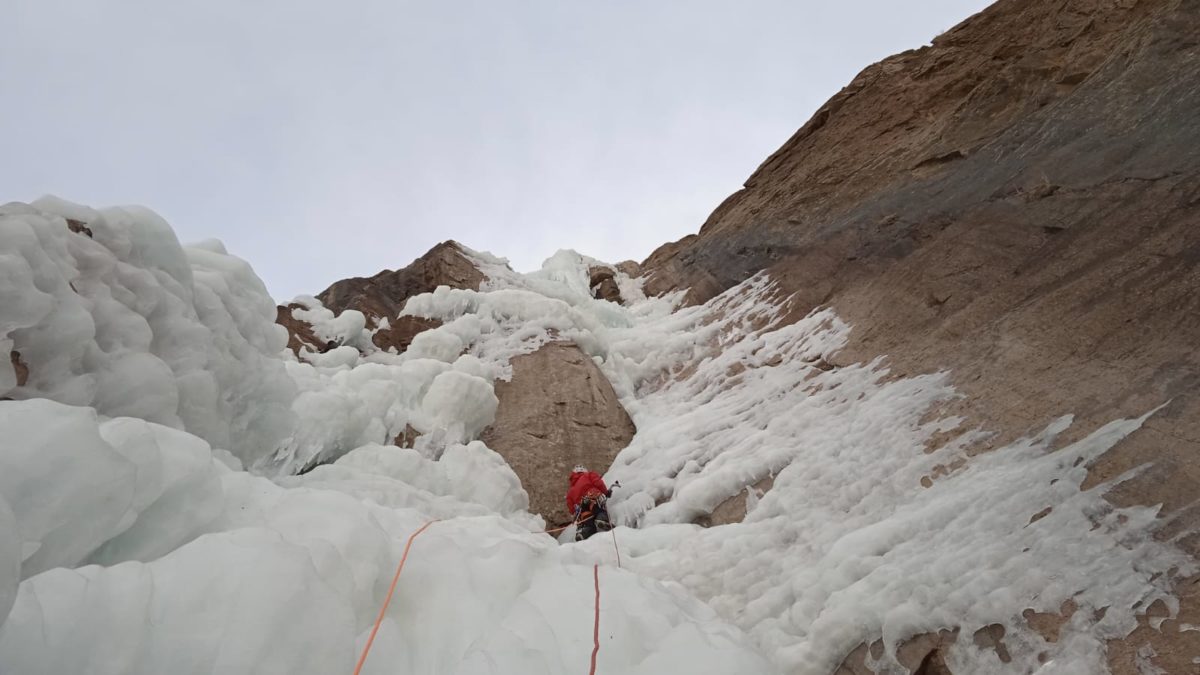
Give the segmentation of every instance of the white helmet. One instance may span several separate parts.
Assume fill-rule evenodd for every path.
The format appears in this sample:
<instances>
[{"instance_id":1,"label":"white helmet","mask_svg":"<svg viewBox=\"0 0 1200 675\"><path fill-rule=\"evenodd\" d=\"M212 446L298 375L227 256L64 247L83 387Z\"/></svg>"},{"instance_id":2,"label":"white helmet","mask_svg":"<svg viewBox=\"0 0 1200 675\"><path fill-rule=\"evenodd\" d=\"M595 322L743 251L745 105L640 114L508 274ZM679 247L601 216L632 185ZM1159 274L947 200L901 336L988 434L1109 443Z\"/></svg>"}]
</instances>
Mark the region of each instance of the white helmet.
<instances>
[{"instance_id":1,"label":"white helmet","mask_svg":"<svg viewBox=\"0 0 1200 675\"><path fill-rule=\"evenodd\" d=\"M578 464L573 468L572 473L583 473L587 472L587 468L582 464Z\"/></svg>"}]
</instances>

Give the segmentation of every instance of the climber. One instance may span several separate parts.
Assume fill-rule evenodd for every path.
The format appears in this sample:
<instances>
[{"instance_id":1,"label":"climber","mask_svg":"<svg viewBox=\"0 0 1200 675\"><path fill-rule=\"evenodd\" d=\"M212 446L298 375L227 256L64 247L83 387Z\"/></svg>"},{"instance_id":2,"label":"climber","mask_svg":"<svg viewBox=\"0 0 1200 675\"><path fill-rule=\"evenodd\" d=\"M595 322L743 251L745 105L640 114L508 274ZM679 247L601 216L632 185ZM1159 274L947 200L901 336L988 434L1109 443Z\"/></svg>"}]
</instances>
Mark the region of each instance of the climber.
<instances>
[{"instance_id":1,"label":"climber","mask_svg":"<svg viewBox=\"0 0 1200 675\"><path fill-rule=\"evenodd\" d=\"M582 465L576 465L569 477L569 488L566 495L567 508L577 524L576 531L576 541L581 541L600 531L606 531L612 529L606 505L607 498L611 496L612 490L606 486L601 476ZM615 482L613 487L620 487L619 482Z\"/></svg>"}]
</instances>

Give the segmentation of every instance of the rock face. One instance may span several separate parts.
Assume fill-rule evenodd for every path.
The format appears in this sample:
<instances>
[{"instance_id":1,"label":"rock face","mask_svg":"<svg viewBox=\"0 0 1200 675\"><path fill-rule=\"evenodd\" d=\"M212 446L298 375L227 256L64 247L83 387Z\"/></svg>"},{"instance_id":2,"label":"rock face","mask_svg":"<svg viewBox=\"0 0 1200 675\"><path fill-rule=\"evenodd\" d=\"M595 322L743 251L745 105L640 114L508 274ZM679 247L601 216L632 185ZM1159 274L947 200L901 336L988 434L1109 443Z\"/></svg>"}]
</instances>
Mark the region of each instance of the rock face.
<instances>
[{"instance_id":1,"label":"rock face","mask_svg":"<svg viewBox=\"0 0 1200 675\"><path fill-rule=\"evenodd\" d=\"M954 675L945 663L945 651L957 638L957 633L952 631L941 631L920 636L909 641L897 650L897 660L913 675ZM878 659L883 653L883 644L879 640L869 645L862 645L853 652L847 660L833 675L874 675L874 671L863 665L869 653L873 658Z\"/></svg>"},{"instance_id":2,"label":"rock face","mask_svg":"<svg viewBox=\"0 0 1200 675\"><path fill-rule=\"evenodd\" d=\"M744 490L722 502L709 514L698 519L696 523L706 527L724 525L743 521L747 514L751 491L756 499L762 497L774 484L774 476L769 476L750 485Z\"/></svg>"},{"instance_id":3,"label":"rock face","mask_svg":"<svg viewBox=\"0 0 1200 675\"><path fill-rule=\"evenodd\" d=\"M15 350L10 350L10 364L13 370L15 377L15 387L22 387L27 384L29 375L29 368L23 360L20 353ZM1 396L0 401L12 400L9 396Z\"/></svg>"},{"instance_id":4,"label":"rock face","mask_svg":"<svg viewBox=\"0 0 1200 675\"><path fill-rule=\"evenodd\" d=\"M406 351L418 333L440 326L441 322L435 319L412 316L404 316L402 317L389 319L389 328L377 331L372 338L373 343L382 350L394 349L398 354Z\"/></svg>"},{"instance_id":5,"label":"rock face","mask_svg":"<svg viewBox=\"0 0 1200 675\"><path fill-rule=\"evenodd\" d=\"M605 472L617 454L632 439L635 428L608 381L591 359L572 343L556 342L545 345L533 353L516 357L512 362L513 376L510 382L497 381L496 388L499 404L494 424L483 432L482 439L491 448L503 456L519 477L530 498L530 511L542 515L549 524L570 522L564 502L569 472L579 462L599 473Z\"/></svg>"},{"instance_id":6,"label":"rock face","mask_svg":"<svg viewBox=\"0 0 1200 675\"><path fill-rule=\"evenodd\" d=\"M293 316L293 310L303 309L302 305L293 303L285 306L277 306L277 314L276 323L287 329L289 338L287 347L294 353L298 355L304 349L316 352L320 352L325 343L313 332L312 325L307 322Z\"/></svg>"},{"instance_id":7,"label":"rock face","mask_svg":"<svg viewBox=\"0 0 1200 675\"><path fill-rule=\"evenodd\" d=\"M616 264L615 268L632 278L636 278L641 276L642 272L640 264L638 262L631 260L627 260Z\"/></svg>"},{"instance_id":8,"label":"rock face","mask_svg":"<svg viewBox=\"0 0 1200 675\"><path fill-rule=\"evenodd\" d=\"M408 298L422 293L431 292L441 285L464 289L477 289L485 278L473 262L465 255L461 246L455 241L446 241L436 246L406 267L398 270L384 270L369 278L351 278L336 282L317 296L326 308L338 313L348 309L355 309L370 317L396 317Z\"/></svg>"},{"instance_id":9,"label":"rock face","mask_svg":"<svg viewBox=\"0 0 1200 675\"><path fill-rule=\"evenodd\" d=\"M812 293L816 298L928 245L968 211L995 230L1043 242L1076 236L1107 209L1085 204L1101 192L1122 201L1184 182L1200 160L1184 151L1200 134L1193 110L1197 95L1194 3L1078 0L1054 4L1025 0L1004 0L936 38L932 46L896 55L869 67L835 96L710 216L699 233L660 248L644 263L654 291L690 287L696 300L705 300L761 269L798 258L823 265L808 276L818 280L837 273ZM1144 221L1187 204L1157 204Z\"/></svg>"},{"instance_id":10,"label":"rock face","mask_svg":"<svg viewBox=\"0 0 1200 675\"><path fill-rule=\"evenodd\" d=\"M485 278L456 241L447 241L437 245L406 267L395 271L385 270L369 278L352 278L338 281L316 296L326 308L337 314L349 309L357 310L363 313L371 327L378 326L382 319L388 318L389 328L376 331L372 341L381 349L395 348L397 352L404 352L418 333L439 325L438 321L416 317L397 318L405 303L412 296L434 291L440 285L463 289L478 289ZM319 352L325 344L315 336L309 324L293 317L292 310L302 308L299 304L278 307L277 322L289 330L289 348L298 353L304 346Z\"/></svg>"},{"instance_id":11,"label":"rock face","mask_svg":"<svg viewBox=\"0 0 1200 675\"><path fill-rule=\"evenodd\" d=\"M968 396L946 410L1001 435L978 451L1042 427L1061 414L1077 415L1070 441L1114 418L1137 416L1166 403L1146 424L1091 467L1088 487L1146 463L1151 467L1109 494L1119 504L1164 504L1162 537L1177 537L1182 548L1200 556L1200 461L1200 228L1200 3L1194 1L1070 0L1061 3L1003 0L936 38L932 46L896 55L868 68L830 101L711 215L698 234L660 248L644 264L648 293L688 287L691 301L703 301L764 268L793 293L797 317L816 306L831 306L854 327L844 363L886 354L899 375L950 369L954 384ZM1113 673L1138 673L1136 651L1148 643L1164 672L1190 672L1197 646L1191 634L1143 627L1108 648ZM1185 581L1178 622L1200 624L1200 598ZM937 658L920 668L941 673Z\"/></svg>"},{"instance_id":12,"label":"rock face","mask_svg":"<svg viewBox=\"0 0 1200 675\"><path fill-rule=\"evenodd\" d=\"M623 300L615 276L615 271L611 268L603 266L594 266L589 269L589 285L592 291L593 297L622 305Z\"/></svg>"},{"instance_id":13,"label":"rock face","mask_svg":"<svg viewBox=\"0 0 1200 675\"><path fill-rule=\"evenodd\" d=\"M10 363L14 370L16 378L16 387L24 387L28 382L29 369L22 359L20 353L14 350L10 350Z\"/></svg>"},{"instance_id":14,"label":"rock face","mask_svg":"<svg viewBox=\"0 0 1200 675\"><path fill-rule=\"evenodd\" d=\"M434 291L438 286L477 290L486 277L468 257L457 242L447 241L437 245L406 267L395 271L385 270L369 278L354 278L338 281L317 296L325 307L337 313L350 309L361 311L367 318L370 326L378 325L380 318L389 318L389 328L376 331L372 341L381 349L395 348L397 352L404 352L418 333L437 326L439 322L415 317L397 318L405 303L412 296Z\"/></svg>"}]
</instances>

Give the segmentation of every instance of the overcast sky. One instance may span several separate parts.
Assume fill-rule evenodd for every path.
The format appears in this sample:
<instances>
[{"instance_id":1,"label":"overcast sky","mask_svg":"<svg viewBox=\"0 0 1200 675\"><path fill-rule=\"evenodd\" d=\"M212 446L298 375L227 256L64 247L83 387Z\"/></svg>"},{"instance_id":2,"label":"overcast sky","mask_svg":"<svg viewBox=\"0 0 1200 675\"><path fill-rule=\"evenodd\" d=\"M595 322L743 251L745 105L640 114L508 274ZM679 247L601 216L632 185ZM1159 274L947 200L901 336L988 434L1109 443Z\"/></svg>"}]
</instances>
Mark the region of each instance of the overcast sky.
<instances>
[{"instance_id":1,"label":"overcast sky","mask_svg":"<svg viewBox=\"0 0 1200 675\"><path fill-rule=\"evenodd\" d=\"M989 3L982 0L848 0L820 3L795 0L498 0L409 2L404 0L8 0L0 14L0 201L29 201L49 192L90 206L143 203L165 216L185 242L216 236L253 265L278 300L318 292L337 279L402 267L436 243L450 238L509 258L518 271L533 269L558 248L571 248L604 260L642 259L659 245L697 230L705 217L826 100L864 67L897 51L918 47Z\"/></svg>"}]
</instances>

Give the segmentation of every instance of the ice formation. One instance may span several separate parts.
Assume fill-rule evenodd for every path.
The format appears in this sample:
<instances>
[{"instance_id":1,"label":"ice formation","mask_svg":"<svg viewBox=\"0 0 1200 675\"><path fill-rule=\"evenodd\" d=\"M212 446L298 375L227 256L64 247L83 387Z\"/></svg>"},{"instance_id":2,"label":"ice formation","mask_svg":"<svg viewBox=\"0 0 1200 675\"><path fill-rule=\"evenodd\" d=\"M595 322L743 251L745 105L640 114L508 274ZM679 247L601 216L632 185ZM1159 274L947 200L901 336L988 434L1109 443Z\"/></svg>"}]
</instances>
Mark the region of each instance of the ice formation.
<instances>
[{"instance_id":1,"label":"ice formation","mask_svg":"<svg viewBox=\"0 0 1200 675\"><path fill-rule=\"evenodd\" d=\"M521 337L502 335L503 350L479 348L501 324L509 328L520 319L461 319L421 337L404 356L370 351L361 314L333 316L313 301L305 307L320 336L343 345L324 354L290 355L262 282L214 241L183 248L162 220L141 209L94 210L45 199L35 206L7 205L0 212L0 326L4 343L29 369L29 381L20 387L14 367L5 360L0 415L0 671L22 673L348 673L367 635L408 534L435 518L405 570L404 589L392 606L364 672L553 673L587 669L592 637L592 565L570 561L528 508L528 498L506 463L474 437L493 419L496 401L491 382L505 371L502 357ZM770 665L743 634L677 587L608 566L602 571L602 670L657 674L667 662L705 673L769 672ZM416 450L384 445L409 423L426 434Z\"/></svg>"},{"instance_id":2,"label":"ice formation","mask_svg":"<svg viewBox=\"0 0 1200 675\"><path fill-rule=\"evenodd\" d=\"M1152 538L1155 510L1109 506L1100 487L1080 491L1085 465L1146 419L1118 420L1066 448L1054 445L1069 417L1034 437L973 457L965 449L983 433L930 413L955 394L944 375L891 378L883 361L835 367L829 363L852 329L827 309L784 323L787 299L761 274L702 307L678 308L674 298L645 298L637 281L617 274L626 307L590 297L587 257L564 250L532 274L517 274L489 253L469 253L489 280L477 291L444 288L410 300L403 312L441 320L402 354L377 351L361 312L332 313L311 297L294 313L336 348L293 355L274 319L274 304L249 266L213 241L182 247L166 223L145 209L91 209L48 199L0 207L0 344L15 356L1 366L0 423L0 673L350 673L408 536L431 519L438 521L417 540L364 672L461 673L585 673L592 645L592 566L598 563L602 589L600 673L828 673L856 645L881 639L880 672L896 672L895 647L915 635L948 627L971 631L1002 620L1012 662L960 639L947 655L956 672L1103 673L1103 640L1129 632L1138 609L1161 597L1172 608L1171 575L1193 572L1189 558ZM623 566L609 536L563 547L544 534L513 471L477 438L496 414L495 380L511 377L510 359L552 340L572 340L598 362L638 425L638 434L607 474L624 485L612 499ZM1088 610L1076 612L1057 643L1048 643L1022 624L1023 610L1056 611L1067 598ZM768 477L771 487L748 498L745 522L705 529L690 523ZM423 434L413 449L390 445L410 425ZM957 432L959 438L927 454L930 436ZM28 368L28 382L18 385L17 362Z\"/></svg>"},{"instance_id":3,"label":"ice formation","mask_svg":"<svg viewBox=\"0 0 1200 675\"><path fill-rule=\"evenodd\" d=\"M155 214L135 206L94 211L47 197L30 206L13 203L0 208L0 349L17 352L29 369L29 382L15 394L20 398L43 397L72 405L90 407L102 415L135 417L186 430L249 461L276 450L290 434L295 387L278 356L286 341L286 333L272 322L276 307L250 266L211 241L188 247L181 246L170 227ZM17 384L11 364L0 364L0 397ZM88 235L71 231L65 219L87 224Z\"/></svg>"}]
</instances>

